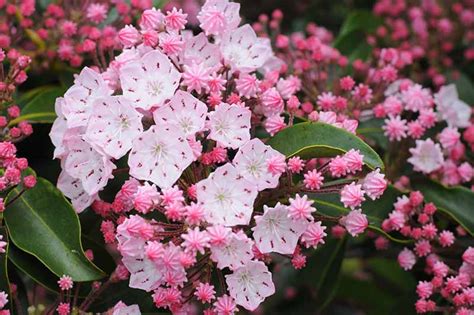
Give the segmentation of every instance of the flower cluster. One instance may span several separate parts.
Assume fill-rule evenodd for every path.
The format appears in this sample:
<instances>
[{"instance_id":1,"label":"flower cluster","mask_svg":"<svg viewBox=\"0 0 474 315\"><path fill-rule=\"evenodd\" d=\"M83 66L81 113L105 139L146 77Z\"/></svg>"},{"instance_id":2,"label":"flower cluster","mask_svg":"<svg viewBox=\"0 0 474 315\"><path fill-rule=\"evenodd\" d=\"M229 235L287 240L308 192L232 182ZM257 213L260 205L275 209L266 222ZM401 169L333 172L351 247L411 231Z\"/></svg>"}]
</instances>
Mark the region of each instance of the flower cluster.
<instances>
[{"instance_id":1,"label":"flower cluster","mask_svg":"<svg viewBox=\"0 0 474 315\"><path fill-rule=\"evenodd\" d=\"M408 141L410 157L406 160L413 166L414 170L439 179L446 185L454 185L471 182L473 175L472 165L469 161L467 153L472 150L472 141L470 134L473 129L471 119L471 107L458 98L457 88L453 84L441 87L439 91L433 95L430 90L407 79L396 81L385 92L386 98L383 103L376 106L373 110L376 117L381 118L386 117L383 129L385 134L391 142ZM427 137L428 131L432 134L436 127L444 128L433 137ZM411 144L414 139L416 141L415 145ZM463 137L461 129L465 130Z\"/></svg>"},{"instance_id":2,"label":"flower cluster","mask_svg":"<svg viewBox=\"0 0 474 315\"><path fill-rule=\"evenodd\" d=\"M296 77L283 78L282 61L275 56L268 38L259 37L248 24L240 26L239 4L222 0L208 0L196 17L203 32L195 35L186 30L187 15L176 8L165 12L154 9L145 10L137 28L128 24L117 34L125 48L103 73L87 67L76 77L73 85L56 103L57 117L50 134L55 147L55 157L61 159L62 172L57 186L70 199L79 213L89 206L103 218L101 230L107 243L116 244L131 287L151 292L155 305L176 312L187 310L192 299L202 302L208 313L233 314L238 306L254 311L265 298L273 294L275 289L268 266L274 252L289 258L297 270L305 265L304 248L315 248L324 243L326 232L308 193L338 192L344 205L352 211L339 221L354 237L367 229L368 221L360 208L365 198L378 199L388 185L378 169L367 174L363 169L364 157L357 149L335 157L305 160L295 155L289 159L255 136L262 126L272 136L286 127L284 117L300 88ZM115 175L123 173L130 175L112 200L102 200L101 192ZM121 303L114 312L127 308ZM212 284L216 275L219 285ZM348 127L342 121L337 127Z\"/></svg>"},{"instance_id":3,"label":"flower cluster","mask_svg":"<svg viewBox=\"0 0 474 315\"><path fill-rule=\"evenodd\" d=\"M432 279L428 281L420 281L416 289L419 299L415 305L418 313L425 313L437 311L447 311L454 314L469 314L470 307L474 302L473 287L471 287L471 280L474 275L473 270L473 251L471 247L467 248L462 255L462 265L455 265L458 261L451 259L454 251L459 252L458 247L462 246L460 241L456 246L456 235L448 229L441 229L435 217L437 210L435 204L425 202L423 194L418 191L413 191L407 196L399 197L394 205L394 209L383 223L384 230L388 232L397 231L414 242L413 248L406 247L398 254L398 263L405 270L411 270L416 264L423 264L424 272ZM459 237L465 236L466 232L461 228L457 228ZM443 303L436 297L438 293L443 300Z\"/></svg>"},{"instance_id":4,"label":"flower cluster","mask_svg":"<svg viewBox=\"0 0 474 315\"><path fill-rule=\"evenodd\" d=\"M458 60L464 60L467 64L474 59L474 49L472 45L474 41L474 4L470 1L432 1L378 0L374 7L374 13L383 18L383 24L378 27L374 35L369 38L370 42L377 47L393 47L412 55L415 65L410 70L410 76L420 82L424 80L430 80L434 85L439 87L447 82L446 71L462 64ZM462 56L458 56L459 45Z\"/></svg>"},{"instance_id":5,"label":"flower cluster","mask_svg":"<svg viewBox=\"0 0 474 315\"><path fill-rule=\"evenodd\" d=\"M0 1L0 10L5 13L0 16L0 47L5 49L11 46L19 50L25 51L32 57L34 68L49 68L57 59L66 62L73 67L80 67L86 58L99 65L105 65L107 57L111 55L113 51L120 48L117 39L117 29L135 20L138 13L152 7L152 1L132 1L128 3L124 1L71 2L65 3L58 1L50 1L44 7L36 5L34 0L20 1Z\"/></svg>"},{"instance_id":6,"label":"flower cluster","mask_svg":"<svg viewBox=\"0 0 474 315\"><path fill-rule=\"evenodd\" d=\"M36 184L36 176L32 174L28 169L28 162L26 158L18 158L16 155L16 148L14 144L10 142L4 141L0 143L0 167L2 175L0 178L0 191L7 192L20 184L24 190L33 188ZM4 202L3 198L0 198L0 212L4 212L6 205ZM12 200L8 202L14 202Z\"/></svg>"}]
</instances>

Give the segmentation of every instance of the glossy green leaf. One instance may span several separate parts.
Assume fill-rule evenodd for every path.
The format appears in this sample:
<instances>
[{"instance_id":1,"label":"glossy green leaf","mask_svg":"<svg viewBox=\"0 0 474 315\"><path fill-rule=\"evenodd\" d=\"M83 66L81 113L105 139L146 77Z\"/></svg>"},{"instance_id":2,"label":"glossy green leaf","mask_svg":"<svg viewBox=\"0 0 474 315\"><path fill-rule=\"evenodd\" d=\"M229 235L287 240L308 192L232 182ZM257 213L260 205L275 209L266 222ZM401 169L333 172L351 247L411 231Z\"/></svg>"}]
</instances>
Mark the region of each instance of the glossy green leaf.
<instances>
[{"instance_id":1,"label":"glossy green leaf","mask_svg":"<svg viewBox=\"0 0 474 315\"><path fill-rule=\"evenodd\" d=\"M414 188L421 191L425 197L425 201L432 202L437 206L439 211L441 211L449 216L457 222L467 231L472 235L474 235L474 217L472 208L474 204L474 192L464 187L459 186L453 187L447 187L437 182L428 180L421 182L415 182L412 184Z\"/></svg>"},{"instance_id":2,"label":"glossy green leaf","mask_svg":"<svg viewBox=\"0 0 474 315\"><path fill-rule=\"evenodd\" d=\"M455 84L459 95L459 98L465 102L469 105L474 106L474 84L472 80L465 74L461 72L457 74L456 79L454 79L452 75L448 75L449 79L449 81Z\"/></svg>"},{"instance_id":3,"label":"glossy green leaf","mask_svg":"<svg viewBox=\"0 0 474 315\"><path fill-rule=\"evenodd\" d=\"M31 97L26 103L22 109L20 116L9 123L10 126L26 120L31 122L44 123L51 123L55 120L56 116L55 109L54 107L56 98L61 96L65 93L65 88L56 86L48 86L35 91L27 97Z\"/></svg>"},{"instance_id":4,"label":"glossy green leaf","mask_svg":"<svg viewBox=\"0 0 474 315\"><path fill-rule=\"evenodd\" d=\"M305 123L300 123L282 130L267 142L270 146L289 157L299 154L302 158L325 157L329 157L345 153L351 149L358 149L364 156L364 163L371 169L379 168L384 169L383 162L375 151L358 137L344 130L325 123L314 123L309 122Z\"/></svg>"},{"instance_id":5,"label":"glossy green leaf","mask_svg":"<svg viewBox=\"0 0 474 315\"><path fill-rule=\"evenodd\" d=\"M7 266L8 258L7 260L9 249L9 245L8 234L6 229L3 225L1 228L0 226L0 234L2 237L1 241L7 242L7 244L4 248L5 252L4 253L0 253L0 291L3 291L7 293L9 301L11 301L10 280L9 282L8 271L8 264ZM11 308L11 303L9 302L5 307L5 309Z\"/></svg>"},{"instance_id":6,"label":"glossy green leaf","mask_svg":"<svg viewBox=\"0 0 474 315\"><path fill-rule=\"evenodd\" d=\"M375 16L372 12L363 10L358 10L352 12L346 19L343 24L339 33L339 36L344 36L350 34L355 31L363 31L368 33L373 32L377 29L377 27L381 25L383 21L380 17Z\"/></svg>"},{"instance_id":7,"label":"glossy green leaf","mask_svg":"<svg viewBox=\"0 0 474 315\"><path fill-rule=\"evenodd\" d=\"M361 207L369 222L369 229L381 234L394 241L404 243L409 242L402 238L388 234L382 230L381 226L383 221L393 209L393 205L397 198L402 193L389 184L383 196L374 201L370 199L363 202ZM335 219L350 213L350 209L344 207L340 200L340 194L334 193L326 193L322 194L316 193L307 193L308 196L315 201L314 204L317 209L317 213Z\"/></svg>"},{"instance_id":8,"label":"glossy green leaf","mask_svg":"<svg viewBox=\"0 0 474 315\"><path fill-rule=\"evenodd\" d=\"M55 274L59 276L66 274L70 275L74 281L90 281L102 278L105 274L87 259L84 254L81 242L81 231L78 217L74 210L58 189L45 179L39 178L36 186L32 189L25 192L19 196L20 192L19 188L15 188L7 197L7 202L11 200L16 199L4 212L4 219L9 230L12 242L20 249L36 257Z\"/></svg>"},{"instance_id":9,"label":"glossy green leaf","mask_svg":"<svg viewBox=\"0 0 474 315\"><path fill-rule=\"evenodd\" d=\"M19 249L15 245L11 245L10 250L8 254L8 258L13 265L20 271L41 286L52 292L57 292L58 290L57 282L59 277L54 274L41 263L38 259L31 255L26 253Z\"/></svg>"},{"instance_id":10,"label":"glossy green leaf","mask_svg":"<svg viewBox=\"0 0 474 315\"><path fill-rule=\"evenodd\" d=\"M358 59L366 60L372 54L372 46L367 43L366 37L368 33L373 33L380 24L381 26L382 20L378 17L374 16L370 11L353 11L346 19L333 45L344 55L348 57L351 61Z\"/></svg>"}]
</instances>

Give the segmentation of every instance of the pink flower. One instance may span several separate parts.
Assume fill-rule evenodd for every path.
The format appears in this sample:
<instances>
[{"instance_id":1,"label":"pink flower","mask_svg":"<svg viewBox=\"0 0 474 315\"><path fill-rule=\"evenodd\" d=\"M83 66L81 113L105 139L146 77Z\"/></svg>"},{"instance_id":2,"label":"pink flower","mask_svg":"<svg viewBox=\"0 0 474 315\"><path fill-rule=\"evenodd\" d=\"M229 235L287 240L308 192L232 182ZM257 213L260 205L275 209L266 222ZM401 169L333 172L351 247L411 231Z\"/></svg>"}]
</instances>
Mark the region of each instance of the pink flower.
<instances>
[{"instance_id":1,"label":"pink flower","mask_svg":"<svg viewBox=\"0 0 474 315\"><path fill-rule=\"evenodd\" d=\"M216 224L222 224L228 226L232 226L249 223L253 209L253 203L257 195L257 188L255 184L247 180L238 173L237 169L233 167L230 163L228 163L218 168L207 178L197 183L197 201L202 204L206 212L206 219L209 223Z\"/></svg>"},{"instance_id":2,"label":"pink flower","mask_svg":"<svg viewBox=\"0 0 474 315\"><path fill-rule=\"evenodd\" d=\"M308 171L305 175L304 173L304 178L303 182L306 188L312 190L318 190L320 189L323 182L324 178L321 173L315 169L311 171Z\"/></svg>"},{"instance_id":3,"label":"pink flower","mask_svg":"<svg viewBox=\"0 0 474 315\"><path fill-rule=\"evenodd\" d=\"M439 140L441 144L444 149L450 149L456 146L456 145L460 140L461 135L460 134L457 129L448 127L443 129L441 133L439 135Z\"/></svg>"},{"instance_id":4,"label":"pink flower","mask_svg":"<svg viewBox=\"0 0 474 315\"><path fill-rule=\"evenodd\" d=\"M425 88L418 84L414 84L407 89L401 92L401 100L405 103L405 108L412 111L417 112L424 109L431 107L433 103L433 99L429 90Z\"/></svg>"},{"instance_id":5,"label":"pink flower","mask_svg":"<svg viewBox=\"0 0 474 315\"><path fill-rule=\"evenodd\" d=\"M380 169L376 169L376 170L368 173L362 183L362 187L366 194L373 200L375 200L382 196L384 192L387 187L387 182L385 179L385 175L380 173Z\"/></svg>"},{"instance_id":6,"label":"pink flower","mask_svg":"<svg viewBox=\"0 0 474 315\"><path fill-rule=\"evenodd\" d=\"M399 253L398 258L398 262L401 267L405 270L409 270L412 269L416 262L416 257L412 251L406 248L405 248Z\"/></svg>"},{"instance_id":7,"label":"pink flower","mask_svg":"<svg viewBox=\"0 0 474 315\"><path fill-rule=\"evenodd\" d=\"M204 221L205 216L205 212L204 208L200 205L195 203L192 203L192 204L185 207L185 210L186 222L191 225L196 225L203 221Z\"/></svg>"},{"instance_id":8,"label":"pink flower","mask_svg":"<svg viewBox=\"0 0 474 315\"><path fill-rule=\"evenodd\" d=\"M230 2L227 0L207 0L197 16L200 23L200 26L204 31L206 35L221 35L226 32L232 32L239 25L240 21L239 11L241 7L239 3Z\"/></svg>"},{"instance_id":9,"label":"pink flower","mask_svg":"<svg viewBox=\"0 0 474 315\"><path fill-rule=\"evenodd\" d=\"M308 200L308 196L306 194L301 197L298 193L294 198L289 198L290 204L288 208L288 217L294 220L300 220L307 219L311 221L313 220L312 213L317 209L311 206L315 202L312 200Z\"/></svg>"},{"instance_id":10,"label":"pink flower","mask_svg":"<svg viewBox=\"0 0 474 315\"><path fill-rule=\"evenodd\" d=\"M252 229L256 245L260 252L264 254L267 253L276 252L282 254L292 254L296 247L299 238L305 230L308 223L305 219L299 220L294 220L289 217L289 212L288 207L277 203L277 205L272 208L264 205L264 214L261 216L255 216L256 224Z\"/></svg>"},{"instance_id":11,"label":"pink flower","mask_svg":"<svg viewBox=\"0 0 474 315\"><path fill-rule=\"evenodd\" d=\"M175 34L161 33L155 37L156 31L149 31L143 35L144 39L144 43L149 46L156 46L159 40L159 46L162 48L163 52L169 55L177 55L182 52L185 44L180 35ZM148 33L148 37L146 36Z\"/></svg>"},{"instance_id":12,"label":"pink flower","mask_svg":"<svg viewBox=\"0 0 474 315\"><path fill-rule=\"evenodd\" d=\"M384 126L381 128L384 130L384 134L388 137L390 141L395 141L393 140L399 141L407 136L406 133L407 129L406 120L400 118L400 116L390 116L388 120L386 118Z\"/></svg>"},{"instance_id":13,"label":"pink flower","mask_svg":"<svg viewBox=\"0 0 474 315\"><path fill-rule=\"evenodd\" d=\"M352 209L354 209L360 206L363 201L365 200L364 195L364 190L362 190L362 185L352 182L352 183L343 187L340 194L341 194L341 202L343 203L345 207L349 207Z\"/></svg>"},{"instance_id":14,"label":"pink flower","mask_svg":"<svg viewBox=\"0 0 474 315\"><path fill-rule=\"evenodd\" d=\"M221 103L214 112L209 113L209 123L210 133L208 137L209 138L216 141L221 145L225 147L230 147L234 149L238 148L249 140L250 140L250 132L249 134L251 113L248 108L231 105L225 103Z\"/></svg>"},{"instance_id":15,"label":"pink flower","mask_svg":"<svg viewBox=\"0 0 474 315\"><path fill-rule=\"evenodd\" d=\"M474 248L472 247L468 247L465 251L462 256L463 261L472 265L474 265Z\"/></svg>"},{"instance_id":16,"label":"pink flower","mask_svg":"<svg viewBox=\"0 0 474 315\"><path fill-rule=\"evenodd\" d=\"M106 5L98 3L93 3L88 6L87 11L87 18L91 20L93 22L98 24L105 20L107 16L108 10Z\"/></svg>"},{"instance_id":17,"label":"pink flower","mask_svg":"<svg viewBox=\"0 0 474 315\"><path fill-rule=\"evenodd\" d=\"M69 290L72 289L73 285L73 281L71 277L67 275L63 275L58 281L59 288L63 291Z\"/></svg>"},{"instance_id":18,"label":"pink flower","mask_svg":"<svg viewBox=\"0 0 474 315\"><path fill-rule=\"evenodd\" d=\"M5 291L1 291L0 294L0 309L3 309L6 305L8 302L8 295Z\"/></svg>"},{"instance_id":19,"label":"pink flower","mask_svg":"<svg viewBox=\"0 0 474 315\"><path fill-rule=\"evenodd\" d=\"M3 237L3 235L0 235L0 253L4 253L6 252L5 248L6 248L8 243L4 241L2 241Z\"/></svg>"},{"instance_id":20,"label":"pink flower","mask_svg":"<svg viewBox=\"0 0 474 315\"><path fill-rule=\"evenodd\" d=\"M344 226L349 233L350 234L354 237L364 232L368 226L368 221L366 215L364 214L359 210L353 210L349 212L350 213L339 220L340 224Z\"/></svg>"},{"instance_id":21,"label":"pink flower","mask_svg":"<svg viewBox=\"0 0 474 315\"><path fill-rule=\"evenodd\" d=\"M288 169L292 172L296 174L299 174L303 169L305 165L305 162L298 156L296 156L289 159L287 165L288 163Z\"/></svg>"},{"instance_id":22,"label":"pink flower","mask_svg":"<svg viewBox=\"0 0 474 315\"><path fill-rule=\"evenodd\" d=\"M286 124L283 117L278 115L276 115L266 119L264 123L265 130L272 136L273 136L282 130L286 127Z\"/></svg>"},{"instance_id":23,"label":"pink flower","mask_svg":"<svg viewBox=\"0 0 474 315\"><path fill-rule=\"evenodd\" d=\"M209 68L208 68L203 64L198 64L194 63L190 66L186 65L184 67L185 70L183 74L183 84L187 87L188 93L194 90L198 93L200 93L204 90L209 88L207 83L210 78Z\"/></svg>"},{"instance_id":24,"label":"pink flower","mask_svg":"<svg viewBox=\"0 0 474 315\"><path fill-rule=\"evenodd\" d=\"M259 83L260 83L256 76L253 74L248 74L242 73L236 81L236 86L237 90L241 96L248 98L254 97L256 96L258 91L259 91Z\"/></svg>"},{"instance_id":25,"label":"pink flower","mask_svg":"<svg viewBox=\"0 0 474 315\"><path fill-rule=\"evenodd\" d=\"M415 245L415 253L420 257L424 257L431 253L432 249L430 242L427 240L419 240Z\"/></svg>"},{"instance_id":26,"label":"pink flower","mask_svg":"<svg viewBox=\"0 0 474 315\"><path fill-rule=\"evenodd\" d=\"M173 7L172 11L168 11L164 19L164 22L167 28L173 30L180 30L184 29L187 22L186 18L187 18L188 15L184 13L181 9L176 9L176 7Z\"/></svg>"},{"instance_id":27,"label":"pink flower","mask_svg":"<svg viewBox=\"0 0 474 315\"><path fill-rule=\"evenodd\" d=\"M148 29L156 30L164 20L164 16L160 10L157 10L154 8L146 10L142 13L142 15L140 21L140 27L145 30Z\"/></svg>"},{"instance_id":28,"label":"pink flower","mask_svg":"<svg viewBox=\"0 0 474 315\"><path fill-rule=\"evenodd\" d=\"M138 43L141 39L141 38L140 34L136 28L130 25L127 25L119 31L118 36L118 37L120 41L125 47L129 47L133 46Z\"/></svg>"},{"instance_id":29,"label":"pink flower","mask_svg":"<svg viewBox=\"0 0 474 315\"><path fill-rule=\"evenodd\" d=\"M439 236L439 242L442 247L447 247L451 246L454 242L455 241L455 237L453 233L451 231L445 230L441 232Z\"/></svg>"},{"instance_id":30,"label":"pink flower","mask_svg":"<svg viewBox=\"0 0 474 315\"><path fill-rule=\"evenodd\" d=\"M272 156L266 160L267 168L270 173L275 176L279 176L280 175L285 171L286 167L285 156L281 155L276 155Z\"/></svg>"},{"instance_id":31,"label":"pink flower","mask_svg":"<svg viewBox=\"0 0 474 315\"><path fill-rule=\"evenodd\" d=\"M413 165L415 170L428 174L440 168L444 161L443 155L439 144L435 144L431 139L425 140L416 140L416 147L409 150L412 155L407 161Z\"/></svg>"},{"instance_id":32,"label":"pink flower","mask_svg":"<svg viewBox=\"0 0 474 315\"><path fill-rule=\"evenodd\" d=\"M169 188L177 181L181 174L191 163L195 159L191 148L185 140L185 135L176 127L172 125L161 124L159 125L154 125L133 141L133 146L128 161L130 168L130 175L138 179L151 181L161 188Z\"/></svg>"},{"instance_id":33,"label":"pink flower","mask_svg":"<svg viewBox=\"0 0 474 315\"><path fill-rule=\"evenodd\" d=\"M136 210L142 213L147 213L153 209L153 207L159 204L159 194L157 190L155 185L151 185L148 183L146 183L142 186L138 186L137 190L134 196L134 206Z\"/></svg>"},{"instance_id":34,"label":"pink flower","mask_svg":"<svg viewBox=\"0 0 474 315\"><path fill-rule=\"evenodd\" d=\"M57 311L59 315L66 315L70 314L70 304L68 303L62 302L61 304L60 302L56 310Z\"/></svg>"},{"instance_id":35,"label":"pink flower","mask_svg":"<svg viewBox=\"0 0 474 315\"><path fill-rule=\"evenodd\" d=\"M265 298L274 294L275 292L275 288L273 283L271 274L265 264L260 261L250 261L244 266L237 269L231 274L226 276L226 281L230 295L235 299L236 303L251 311L255 310L264 300Z\"/></svg>"},{"instance_id":36,"label":"pink flower","mask_svg":"<svg viewBox=\"0 0 474 315\"><path fill-rule=\"evenodd\" d=\"M322 226L322 222L320 221L316 221L318 222L310 222L306 228L306 229L302 235L301 238L302 243L308 248L311 247L316 248L321 244L325 244L324 238L328 235L325 233L326 227L327 226Z\"/></svg>"},{"instance_id":37,"label":"pink flower","mask_svg":"<svg viewBox=\"0 0 474 315\"><path fill-rule=\"evenodd\" d=\"M354 174L358 171L362 170L363 160L363 155L359 153L361 152L358 150L351 149L342 156L342 157L346 163L347 168L346 169L348 173L352 173Z\"/></svg>"},{"instance_id":38,"label":"pink flower","mask_svg":"<svg viewBox=\"0 0 474 315\"><path fill-rule=\"evenodd\" d=\"M417 286L416 290L419 297L422 298L428 298L432 295L433 291L433 286L430 282L426 281L420 281Z\"/></svg>"},{"instance_id":39,"label":"pink flower","mask_svg":"<svg viewBox=\"0 0 474 315\"><path fill-rule=\"evenodd\" d=\"M208 283L204 283L200 282L196 288L196 290L194 294L197 298L197 299L203 303L210 303L215 297L215 293L214 286Z\"/></svg>"},{"instance_id":40,"label":"pink flower","mask_svg":"<svg viewBox=\"0 0 474 315\"><path fill-rule=\"evenodd\" d=\"M347 167L347 162L343 157L339 156L337 156L330 161L329 165L329 169L333 177L338 177L345 176L347 173L348 165Z\"/></svg>"},{"instance_id":41,"label":"pink flower","mask_svg":"<svg viewBox=\"0 0 474 315\"><path fill-rule=\"evenodd\" d=\"M284 107L284 103L282 98L280 94L277 90L276 88L271 88L267 90L261 95L261 102L263 114L267 117L271 117L279 114L282 113Z\"/></svg>"},{"instance_id":42,"label":"pink flower","mask_svg":"<svg viewBox=\"0 0 474 315\"><path fill-rule=\"evenodd\" d=\"M204 255L205 248L209 246L209 240L210 240L205 231L200 231L198 227L193 228L195 229L189 229L187 234L182 234L181 236L184 241L182 245L185 249L186 252L196 253L197 251Z\"/></svg>"},{"instance_id":43,"label":"pink flower","mask_svg":"<svg viewBox=\"0 0 474 315\"><path fill-rule=\"evenodd\" d=\"M268 171L266 160L276 157L280 160L284 160L285 159L284 155L266 145L259 139L256 138L249 141L239 149L232 162L239 174L249 181L254 183L259 191L269 188L274 188L278 185L280 174L274 175Z\"/></svg>"},{"instance_id":44,"label":"pink flower","mask_svg":"<svg viewBox=\"0 0 474 315\"><path fill-rule=\"evenodd\" d=\"M215 303L213 304L215 312L218 315L232 315L238 311L234 299L227 295L222 295L224 296L219 297Z\"/></svg>"}]
</instances>

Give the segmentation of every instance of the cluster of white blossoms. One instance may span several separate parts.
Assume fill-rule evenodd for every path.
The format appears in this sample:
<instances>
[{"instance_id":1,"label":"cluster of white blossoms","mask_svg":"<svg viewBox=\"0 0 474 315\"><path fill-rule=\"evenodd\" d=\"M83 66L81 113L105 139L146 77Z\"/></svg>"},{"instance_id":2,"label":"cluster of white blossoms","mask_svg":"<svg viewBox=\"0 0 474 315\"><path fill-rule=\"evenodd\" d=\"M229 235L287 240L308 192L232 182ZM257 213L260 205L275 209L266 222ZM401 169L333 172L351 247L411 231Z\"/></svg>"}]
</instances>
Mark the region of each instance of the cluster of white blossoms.
<instances>
[{"instance_id":1,"label":"cluster of white blossoms","mask_svg":"<svg viewBox=\"0 0 474 315\"><path fill-rule=\"evenodd\" d=\"M297 193L322 189L324 176L339 178L362 172L363 157L356 149L334 159L305 161L296 156L289 159L255 136L256 128L263 128L272 136L286 127L283 114L287 102L300 88L297 78L280 76L282 62L273 55L269 39L258 37L249 25L240 26L239 5L225 0L208 0L197 17L204 32L194 35L185 29L187 15L175 9L166 13L153 9L144 12L138 29L130 25L120 31L119 36L125 48L105 70L84 68L75 79L74 84L56 103L57 118L51 132L56 158L61 160L62 171L57 186L71 200L78 213L90 206L104 218L101 229L106 242L116 244L125 267L130 274L129 286L151 292L156 306L169 309L175 313L184 312L193 296L211 312L231 315L239 305L249 310L255 310L265 298L273 294L275 289L267 264L272 252L289 256L296 268L302 268L306 262L301 247L314 248L324 243L326 227L312 216L316 210L306 195ZM354 210L340 221L353 236L363 232L369 223L359 209L365 194L375 200L387 188L383 175L376 169L358 184L347 184L341 194L342 203ZM114 177L114 172L128 173L129 177L111 203L101 199L100 193ZM218 296L210 276L216 273L221 278ZM303 180L292 176L307 170ZM284 198L287 204L278 203Z\"/></svg>"}]
</instances>

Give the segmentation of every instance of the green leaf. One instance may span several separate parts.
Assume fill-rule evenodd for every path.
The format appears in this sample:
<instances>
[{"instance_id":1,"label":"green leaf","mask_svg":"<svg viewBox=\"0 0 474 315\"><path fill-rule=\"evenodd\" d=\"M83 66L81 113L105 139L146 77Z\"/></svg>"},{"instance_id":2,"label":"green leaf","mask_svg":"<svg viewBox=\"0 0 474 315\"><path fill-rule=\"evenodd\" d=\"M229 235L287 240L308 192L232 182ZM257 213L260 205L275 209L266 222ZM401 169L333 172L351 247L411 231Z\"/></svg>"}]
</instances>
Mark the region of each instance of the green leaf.
<instances>
[{"instance_id":1,"label":"green leaf","mask_svg":"<svg viewBox=\"0 0 474 315\"><path fill-rule=\"evenodd\" d=\"M381 18L374 15L369 11L364 11L355 11L350 14L345 21L333 45L336 48L344 55L348 57L351 61L358 59L366 60L372 54L372 46L367 43L366 36L369 33L373 33L382 22Z\"/></svg>"},{"instance_id":2,"label":"green leaf","mask_svg":"<svg viewBox=\"0 0 474 315\"><path fill-rule=\"evenodd\" d=\"M380 17L374 15L372 12L364 10L356 10L351 13L346 19L343 24L339 33L339 36L344 36L350 34L355 31L362 31L370 33L376 31L377 27L381 25L383 21Z\"/></svg>"},{"instance_id":3,"label":"green leaf","mask_svg":"<svg viewBox=\"0 0 474 315\"><path fill-rule=\"evenodd\" d=\"M289 157L297 155L303 158L324 157L330 157L345 153L351 149L358 149L364 156L364 163L371 169L379 168L383 169L384 165L381 159L375 151L368 145L355 135L344 130L325 123L318 123L307 122L297 124L291 127L286 128L277 134L267 142L270 146Z\"/></svg>"},{"instance_id":4,"label":"green leaf","mask_svg":"<svg viewBox=\"0 0 474 315\"><path fill-rule=\"evenodd\" d=\"M55 109L54 107L56 98L63 95L65 91L65 87L51 86L43 87L40 91L36 90L30 94L25 96L26 99L30 98L26 103L22 109L21 114L19 117L9 122L10 127L11 126L26 120L31 122L42 123L51 123L55 120L56 116Z\"/></svg>"},{"instance_id":5,"label":"green leaf","mask_svg":"<svg viewBox=\"0 0 474 315\"><path fill-rule=\"evenodd\" d=\"M428 202L432 202L437 206L438 210L448 215L457 222L468 232L472 235L474 235L474 216L472 212L472 207L474 204L474 194L471 190L461 186L451 187L447 187L437 182L429 180L421 182L415 182L412 184L414 188L421 191Z\"/></svg>"},{"instance_id":6,"label":"green leaf","mask_svg":"<svg viewBox=\"0 0 474 315\"><path fill-rule=\"evenodd\" d=\"M5 248L4 246L5 253L0 253L0 291L5 291L8 295L9 302L5 307L5 309L10 308L12 308L11 298L10 283L8 276L8 268L7 264L8 258L7 260L9 249L8 234L6 229L3 225L1 228L0 226L0 234L2 237L1 241L7 242L7 244Z\"/></svg>"},{"instance_id":7,"label":"green leaf","mask_svg":"<svg viewBox=\"0 0 474 315\"><path fill-rule=\"evenodd\" d=\"M319 312L325 308L331 301L336 293L339 282L339 276L341 267L345 254L347 238L339 239L329 238L326 243L318 249L308 258L306 266L298 277L302 283L309 285L316 294L315 307Z\"/></svg>"},{"instance_id":8,"label":"green leaf","mask_svg":"<svg viewBox=\"0 0 474 315\"><path fill-rule=\"evenodd\" d=\"M12 242L20 249L36 257L55 274L59 276L66 274L71 276L74 281L90 281L102 278L105 274L87 259L82 248L80 224L78 217L71 205L57 189L49 182L42 178L38 178L37 185L32 189L26 191L20 195L20 190L17 186L7 197L7 203L16 199L4 212L4 218L9 231Z\"/></svg>"},{"instance_id":9,"label":"green leaf","mask_svg":"<svg viewBox=\"0 0 474 315\"><path fill-rule=\"evenodd\" d=\"M38 259L33 256L22 251L12 244L8 254L8 258L13 265L24 274L43 287L52 292L58 292L58 287L57 282L59 277L55 275L41 263Z\"/></svg>"},{"instance_id":10,"label":"green leaf","mask_svg":"<svg viewBox=\"0 0 474 315\"><path fill-rule=\"evenodd\" d=\"M474 84L471 80L466 74L462 73L458 73L458 74L454 80L452 74L448 74L449 80L449 81L455 84L459 95L459 98L465 102L469 105L474 106Z\"/></svg>"},{"instance_id":11,"label":"green leaf","mask_svg":"<svg viewBox=\"0 0 474 315\"><path fill-rule=\"evenodd\" d=\"M402 193L394 187L389 185L383 195L378 199L374 201L369 199L364 202L361 207L369 222L369 226L368 228L396 242L405 243L410 241L386 233L381 227L383 220L387 218L389 213L393 210L393 204ZM310 198L315 201L314 205L315 205L319 214L335 219L345 215L350 212L350 209L344 207L340 200L340 195L337 193L306 193Z\"/></svg>"}]
</instances>

